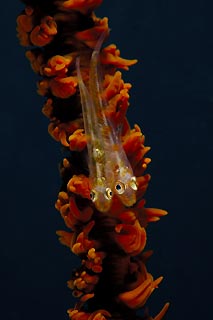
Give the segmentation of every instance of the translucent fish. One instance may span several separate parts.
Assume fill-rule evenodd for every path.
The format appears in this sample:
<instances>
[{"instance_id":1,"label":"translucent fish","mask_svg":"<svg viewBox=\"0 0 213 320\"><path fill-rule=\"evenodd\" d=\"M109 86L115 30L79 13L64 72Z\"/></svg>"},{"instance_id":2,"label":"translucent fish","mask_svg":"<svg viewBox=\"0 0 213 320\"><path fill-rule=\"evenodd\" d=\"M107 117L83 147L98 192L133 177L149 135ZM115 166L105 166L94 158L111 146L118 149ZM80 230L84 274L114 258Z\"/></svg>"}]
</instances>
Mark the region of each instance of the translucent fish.
<instances>
[{"instance_id":1,"label":"translucent fish","mask_svg":"<svg viewBox=\"0 0 213 320\"><path fill-rule=\"evenodd\" d=\"M104 111L107 106L107 102L102 99L102 95L103 90L101 85L102 81L100 63L99 59L101 47L106 34L102 34L102 35L98 41L92 55L90 64L89 85L89 93L94 105L94 109L97 125L101 129L100 138L103 142L102 147L105 157L110 164L106 165L105 171L106 177L111 177L113 174L113 180L112 189L113 193L117 194L122 203L126 206L132 206L136 201L137 182L130 164L122 145L122 142L115 129L112 123L109 122L106 117Z\"/></svg>"},{"instance_id":2,"label":"translucent fish","mask_svg":"<svg viewBox=\"0 0 213 320\"><path fill-rule=\"evenodd\" d=\"M82 109L84 124L85 133L87 137L88 159L89 174L91 182L92 188L90 195L93 202L94 202L97 209L102 212L105 212L109 210L111 205L112 195L113 195L111 187L113 179L112 173L109 175L109 167L111 164L106 157L105 148L102 146L106 143L103 140L101 125L97 118L96 111L94 105L94 97L89 92L83 81L80 70L80 60L81 59L77 58L76 63L77 75L81 99Z\"/></svg>"}]
</instances>

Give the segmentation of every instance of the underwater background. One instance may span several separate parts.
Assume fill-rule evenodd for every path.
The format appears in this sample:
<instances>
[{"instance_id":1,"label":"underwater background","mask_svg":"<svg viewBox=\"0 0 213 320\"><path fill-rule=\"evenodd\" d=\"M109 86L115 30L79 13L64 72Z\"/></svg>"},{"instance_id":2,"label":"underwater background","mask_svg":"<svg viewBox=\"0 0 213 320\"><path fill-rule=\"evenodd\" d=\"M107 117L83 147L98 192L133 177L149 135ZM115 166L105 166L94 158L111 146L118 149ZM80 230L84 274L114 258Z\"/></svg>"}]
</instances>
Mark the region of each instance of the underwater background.
<instances>
[{"instance_id":1,"label":"underwater background","mask_svg":"<svg viewBox=\"0 0 213 320\"><path fill-rule=\"evenodd\" d=\"M154 253L148 264L148 270L156 277L163 275L165 280L150 298L147 304L151 314L155 315L166 301L171 301L171 306L165 319L172 320L194 320L211 318L210 312L212 292L208 293L211 281L212 233L212 223L213 203L212 199L213 131L213 33L212 5L210 1L165 1L161 0L139 1L105 0L96 12L99 17L108 16L111 30L109 43L116 43L120 50L122 57L131 59L135 58L140 61L128 71L123 73L124 79L132 84L130 103L128 117L131 124L138 123L146 137L146 144L152 147L149 156L153 159L147 171L153 176L146 197L148 206L161 208L169 211L169 215L148 227L148 238L147 249L153 249ZM51 138L47 132L48 121L41 112L44 99L36 94L36 77L24 55L24 49L20 46L16 37L16 17L24 7L18 2L5 2L1 9L1 81L0 135L1 147L0 156L1 206L0 275L1 305L0 316L1 320L50 320L67 319L66 310L74 305L74 300L66 284L74 267L78 267L79 259L59 243L55 231L64 228L64 224L59 214L54 207L60 185L58 164L62 157L61 146Z\"/></svg>"}]
</instances>

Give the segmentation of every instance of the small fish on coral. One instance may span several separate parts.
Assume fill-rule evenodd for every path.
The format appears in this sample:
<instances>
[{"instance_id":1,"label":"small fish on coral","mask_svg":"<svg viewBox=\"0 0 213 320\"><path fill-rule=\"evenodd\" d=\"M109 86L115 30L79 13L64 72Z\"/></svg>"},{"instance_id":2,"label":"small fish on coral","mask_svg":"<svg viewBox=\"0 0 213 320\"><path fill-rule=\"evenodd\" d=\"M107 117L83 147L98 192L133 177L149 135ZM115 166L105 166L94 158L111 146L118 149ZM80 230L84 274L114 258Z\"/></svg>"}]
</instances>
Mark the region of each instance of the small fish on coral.
<instances>
[{"instance_id":1,"label":"small fish on coral","mask_svg":"<svg viewBox=\"0 0 213 320\"><path fill-rule=\"evenodd\" d=\"M37 84L39 93L45 100L42 112L50 120L48 131L52 138L61 144L66 151L66 156L61 160L60 171L62 183L55 206L64 221L67 230L58 230L57 234L61 243L69 248L71 252L81 258L81 264L73 273L67 284L76 300L75 306L67 311L70 320L140 320L162 320L170 304L165 304L161 311L153 319L146 310L147 300L163 279L162 275L156 279L147 271L146 262L151 255L151 251L146 251L147 237L146 228L149 223L157 221L168 213L165 210L145 207L145 194L151 177L146 171L151 159L146 156L151 147L145 146L145 138L138 124L131 129L126 114L129 107L129 92L132 85L123 81L120 69L127 70L138 61L125 59L120 56L120 51L115 44L105 45L110 33L107 18L98 18L93 11L101 4L103 0L53 0L43 1L25 0L26 7L17 18L17 33L21 45L27 48L26 55L34 71L39 77Z\"/></svg>"}]
</instances>

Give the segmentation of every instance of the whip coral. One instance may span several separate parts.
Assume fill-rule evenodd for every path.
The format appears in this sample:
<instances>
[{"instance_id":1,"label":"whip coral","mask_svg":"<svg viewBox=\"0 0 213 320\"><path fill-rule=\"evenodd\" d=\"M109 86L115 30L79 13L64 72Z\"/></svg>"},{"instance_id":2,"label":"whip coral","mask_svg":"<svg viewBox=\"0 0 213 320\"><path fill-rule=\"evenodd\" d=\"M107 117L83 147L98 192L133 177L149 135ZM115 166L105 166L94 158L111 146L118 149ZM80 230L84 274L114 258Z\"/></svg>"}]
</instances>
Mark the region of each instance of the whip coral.
<instances>
[{"instance_id":1,"label":"whip coral","mask_svg":"<svg viewBox=\"0 0 213 320\"><path fill-rule=\"evenodd\" d=\"M67 284L76 300L76 305L68 310L69 319L94 320L115 319L120 320L149 319L161 320L168 308L168 302L154 319L146 311L146 301L162 280L161 276L155 280L147 270L146 263L152 252L145 250L147 238L146 229L148 223L156 221L168 213L164 210L146 207L144 197L151 176L145 172L150 161L146 154L150 148L144 145L145 138L137 124L131 130L126 114L129 104L129 92L131 85L123 81L121 72L116 69L127 69L138 61L121 58L119 49L113 44L96 48L100 37L104 43L109 35L108 18L97 18L93 10L101 4L102 0L57 0L41 1L25 0L26 7L17 19L17 30L21 45L27 47L26 56L30 62L33 70L39 77L38 84L38 93L45 97L42 113L51 120L48 129L49 134L64 147L66 154L60 165L60 172L62 183L55 206L65 223L68 231L57 231L60 242L81 258L81 264L74 272ZM102 210L92 197L91 193L95 183L102 187L107 180L113 185L103 197L104 201L110 200L110 206ZM129 198L122 196L127 187L127 182L123 183L117 177L130 172L134 173L128 185L134 194L133 201L129 203ZM102 78L95 81L94 78L101 67ZM93 165L96 169L95 177L91 178L91 169ZM89 135L86 131L86 123L89 128ZM106 101L102 106L99 101ZM137 310L145 310L143 314ZM103 128L102 123L108 124ZM88 152L91 147L93 153ZM94 51L97 55L94 59Z\"/></svg>"}]
</instances>

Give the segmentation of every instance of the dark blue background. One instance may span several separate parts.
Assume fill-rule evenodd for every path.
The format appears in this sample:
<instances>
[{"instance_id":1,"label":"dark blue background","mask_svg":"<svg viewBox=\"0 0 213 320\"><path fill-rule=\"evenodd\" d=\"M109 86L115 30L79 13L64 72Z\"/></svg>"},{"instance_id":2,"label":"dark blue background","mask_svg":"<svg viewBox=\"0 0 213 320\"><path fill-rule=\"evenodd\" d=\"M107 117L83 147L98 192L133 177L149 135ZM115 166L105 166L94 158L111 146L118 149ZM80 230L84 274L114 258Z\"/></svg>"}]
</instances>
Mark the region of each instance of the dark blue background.
<instances>
[{"instance_id":1,"label":"dark blue background","mask_svg":"<svg viewBox=\"0 0 213 320\"><path fill-rule=\"evenodd\" d=\"M194 1L160 0L136 1L106 0L97 12L99 16L108 16L111 29L111 42L117 43L123 57L139 59L139 63L124 75L125 80L134 84L131 93L131 106L128 113L131 124L137 123L141 126L146 137L146 143L153 148L149 153L153 161L149 168L152 178L147 195L147 206L163 208L169 211L169 215L148 228L148 248L154 248L154 254L149 263L149 270L155 277L165 275L164 281L149 300L148 304L153 315L159 310L164 302L171 301L171 307L166 319L173 320L211 319L211 302L209 291L212 271L211 261L212 251L211 245L212 221L212 177L213 149L212 145L213 107L213 29L211 0ZM22 8L22 3L7 1L1 8L1 107L0 111L1 171L1 196L0 283L1 297L0 320L50 320L67 319L66 310L74 304L70 291L66 287L66 282L69 278L73 267L79 265L78 259L58 243L55 231L64 227L62 220L54 207L60 182L57 166L61 156L60 146L47 134L48 121L41 113L43 99L36 94L36 78L24 56L24 49L20 47L16 38L16 16Z\"/></svg>"}]
</instances>

